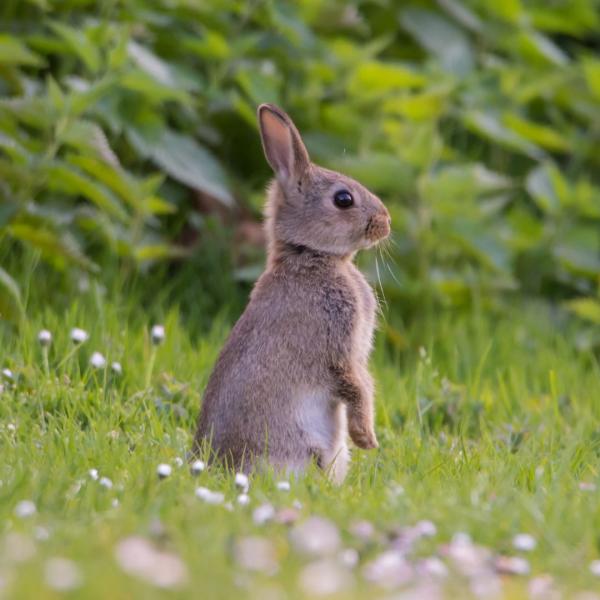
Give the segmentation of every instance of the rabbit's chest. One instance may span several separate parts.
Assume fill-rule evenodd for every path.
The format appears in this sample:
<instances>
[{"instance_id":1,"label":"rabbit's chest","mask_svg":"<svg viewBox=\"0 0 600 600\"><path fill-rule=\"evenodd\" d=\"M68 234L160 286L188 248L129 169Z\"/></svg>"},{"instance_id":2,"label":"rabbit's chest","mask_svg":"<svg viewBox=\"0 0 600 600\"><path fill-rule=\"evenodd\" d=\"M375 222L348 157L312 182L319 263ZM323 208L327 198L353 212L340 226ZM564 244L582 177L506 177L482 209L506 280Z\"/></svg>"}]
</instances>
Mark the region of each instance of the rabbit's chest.
<instances>
[{"instance_id":1,"label":"rabbit's chest","mask_svg":"<svg viewBox=\"0 0 600 600\"><path fill-rule=\"evenodd\" d=\"M356 308L354 317L353 338L353 347L355 355L361 361L366 362L372 348L374 330L376 319L376 309L377 305L374 293L371 287L361 272L354 268L351 273L354 295L354 300Z\"/></svg>"}]
</instances>

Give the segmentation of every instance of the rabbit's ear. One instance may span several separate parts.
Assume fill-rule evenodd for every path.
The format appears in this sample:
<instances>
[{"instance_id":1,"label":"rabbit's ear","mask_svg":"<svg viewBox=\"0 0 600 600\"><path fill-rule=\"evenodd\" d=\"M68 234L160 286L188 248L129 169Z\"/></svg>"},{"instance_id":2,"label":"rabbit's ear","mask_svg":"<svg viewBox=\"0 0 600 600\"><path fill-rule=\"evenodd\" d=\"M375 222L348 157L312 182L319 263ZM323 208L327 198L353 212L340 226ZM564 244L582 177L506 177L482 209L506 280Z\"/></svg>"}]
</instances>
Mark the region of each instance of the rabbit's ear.
<instances>
[{"instance_id":1,"label":"rabbit's ear","mask_svg":"<svg viewBox=\"0 0 600 600\"><path fill-rule=\"evenodd\" d=\"M274 105L270 104L261 104L258 109L258 117L262 142L266 158L273 169L278 179L284 182L301 175L309 165L310 160L306 149L299 133L289 116L283 111Z\"/></svg>"}]
</instances>

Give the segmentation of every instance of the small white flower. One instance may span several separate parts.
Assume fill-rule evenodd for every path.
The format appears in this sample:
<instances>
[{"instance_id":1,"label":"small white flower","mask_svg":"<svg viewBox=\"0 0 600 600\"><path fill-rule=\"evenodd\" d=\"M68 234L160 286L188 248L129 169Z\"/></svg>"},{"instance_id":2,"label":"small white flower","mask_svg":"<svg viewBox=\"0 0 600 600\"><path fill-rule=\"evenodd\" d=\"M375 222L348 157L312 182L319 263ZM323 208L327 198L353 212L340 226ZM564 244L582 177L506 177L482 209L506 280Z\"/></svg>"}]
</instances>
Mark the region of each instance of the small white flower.
<instances>
[{"instance_id":1,"label":"small white flower","mask_svg":"<svg viewBox=\"0 0 600 600\"><path fill-rule=\"evenodd\" d=\"M6 427L7 427L7 430L11 432L15 432L16 430L16 425L13 423L8 423Z\"/></svg>"},{"instance_id":2,"label":"small white flower","mask_svg":"<svg viewBox=\"0 0 600 600\"><path fill-rule=\"evenodd\" d=\"M51 588L59 592L72 590L78 587L83 583L83 579L79 570L75 563L69 559L56 557L48 560L45 566L45 580L47 585Z\"/></svg>"},{"instance_id":3,"label":"small white flower","mask_svg":"<svg viewBox=\"0 0 600 600\"><path fill-rule=\"evenodd\" d=\"M224 500L224 495L219 492L214 492L204 487L198 487L195 492L196 497L200 499L209 504L221 504Z\"/></svg>"},{"instance_id":4,"label":"small white flower","mask_svg":"<svg viewBox=\"0 0 600 600\"><path fill-rule=\"evenodd\" d=\"M255 509L253 513L253 520L255 524L261 525L273 519L275 515L275 511L274 507L270 504L263 504Z\"/></svg>"},{"instance_id":5,"label":"small white flower","mask_svg":"<svg viewBox=\"0 0 600 600\"><path fill-rule=\"evenodd\" d=\"M91 469L89 469L88 474L91 479L95 481L97 481L99 477L99 474L97 469L93 468Z\"/></svg>"},{"instance_id":6,"label":"small white flower","mask_svg":"<svg viewBox=\"0 0 600 600\"><path fill-rule=\"evenodd\" d=\"M331 520L321 517L313 516L294 527L290 534L290 540L294 548L303 555L324 556L334 554L340 549L341 541L341 537L337 527Z\"/></svg>"},{"instance_id":7,"label":"small white flower","mask_svg":"<svg viewBox=\"0 0 600 600\"><path fill-rule=\"evenodd\" d=\"M91 366L97 369L101 369L105 367L106 365L106 360L104 356L100 353L98 352L94 352L90 358L90 362Z\"/></svg>"},{"instance_id":8,"label":"small white flower","mask_svg":"<svg viewBox=\"0 0 600 600\"><path fill-rule=\"evenodd\" d=\"M13 380L14 379L14 375L12 371L10 369L6 368L5 367L2 371L2 375L7 379L9 380Z\"/></svg>"},{"instance_id":9,"label":"small white flower","mask_svg":"<svg viewBox=\"0 0 600 600\"><path fill-rule=\"evenodd\" d=\"M247 490L249 486L249 480L247 476L243 473L237 473L235 476L235 485L243 490Z\"/></svg>"},{"instance_id":10,"label":"small white flower","mask_svg":"<svg viewBox=\"0 0 600 600\"><path fill-rule=\"evenodd\" d=\"M197 475L203 471L204 471L206 465L205 464L202 460L197 460L192 463L191 468L191 472L193 475Z\"/></svg>"},{"instance_id":11,"label":"small white flower","mask_svg":"<svg viewBox=\"0 0 600 600\"><path fill-rule=\"evenodd\" d=\"M596 484L595 484L591 482L580 482L579 485L579 489L582 491L587 491L592 492L596 490Z\"/></svg>"},{"instance_id":12,"label":"small white flower","mask_svg":"<svg viewBox=\"0 0 600 600\"><path fill-rule=\"evenodd\" d=\"M170 476L172 472L172 469L170 465L163 463L164 464L159 464L157 468L157 473L159 478L164 479Z\"/></svg>"},{"instance_id":13,"label":"small white flower","mask_svg":"<svg viewBox=\"0 0 600 600\"><path fill-rule=\"evenodd\" d=\"M115 498L111 501L111 505L113 508L117 508L119 505L120 504L118 499L116 498Z\"/></svg>"},{"instance_id":14,"label":"small white flower","mask_svg":"<svg viewBox=\"0 0 600 600\"><path fill-rule=\"evenodd\" d=\"M600 577L600 560L595 560L590 563L589 568L590 572L595 576Z\"/></svg>"},{"instance_id":15,"label":"small white flower","mask_svg":"<svg viewBox=\"0 0 600 600\"><path fill-rule=\"evenodd\" d=\"M38 342L39 342L41 346L46 347L50 345L52 341L52 336L51 332L45 329L42 329L38 334Z\"/></svg>"},{"instance_id":16,"label":"small white flower","mask_svg":"<svg viewBox=\"0 0 600 600\"><path fill-rule=\"evenodd\" d=\"M50 537L50 533L48 529L46 527L42 526L37 526L34 530L34 536L37 541L47 541Z\"/></svg>"},{"instance_id":17,"label":"small white flower","mask_svg":"<svg viewBox=\"0 0 600 600\"><path fill-rule=\"evenodd\" d=\"M36 506L34 502L30 500L21 500L16 506L14 510L16 516L20 518L27 518L33 516L37 511Z\"/></svg>"},{"instance_id":18,"label":"small white flower","mask_svg":"<svg viewBox=\"0 0 600 600\"><path fill-rule=\"evenodd\" d=\"M88 340L89 336L85 330L78 328L73 328L70 333L70 337L73 343L77 344L81 344Z\"/></svg>"},{"instance_id":19,"label":"small white flower","mask_svg":"<svg viewBox=\"0 0 600 600\"><path fill-rule=\"evenodd\" d=\"M282 491L289 492L291 488L290 483L287 481L280 481L278 482L277 482L276 486L279 491Z\"/></svg>"},{"instance_id":20,"label":"small white flower","mask_svg":"<svg viewBox=\"0 0 600 600\"><path fill-rule=\"evenodd\" d=\"M431 556L423 559L418 566L421 573L432 576L436 578L442 579L448 576L449 572L448 568L444 562L439 558L435 556Z\"/></svg>"},{"instance_id":21,"label":"small white flower","mask_svg":"<svg viewBox=\"0 0 600 600\"><path fill-rule=\"evenodd\" d=\"M535 549L537 543L534 537L529 534L525 533L521 533L514 536L512 542L514 548L521 551L531 551Z\"/></svg>"},{"instance_id":22,"label":"small white flower","mask_svg":"<svg viewBox=\"0 0 600 600\"><path fill-rule=\"evenodd\" d=\"M250 498L248 494L244 493L241 493L237 498L237 503L242 506L247 506L250 502Z\"/></svg>"},{"instance_id":23,"label":"small white flower","mask_svg":"<svg viewBox=\"0 0 600 600\"><path fill-rule=\"evenodd\" d=\"M418 533L419 534L424 537L432 537L436 535L437 529L434 523L428 520L421 520L416 524L415 528Z\"/></svg>"},{"instance_id":24,"label":"small white flower","mask_svg":"<svg viewBox=\"0 0 600 600\"><path fill-rule=\"evenodd\" d=\"M118 375L121 375L123 370L122 369L122 365L118 362L116 361L111 363L111 368L114 373Z\"/></svg>"},{"instance_id":25,"label":"small white flower","mask_svg":"<svg viewBox=\"0 0 600 600\"><path fill-rule=\"evenodd\" d=\"M496 570L500 573L511 575L528 575L530 572L530 566L528 561L522 557L498 556L495 562Z\"/></svg>"},{"instance_id":26,"label":"small white flower","mask_svg":"<svg viewBox=\"0 0 600 600\"><path fill-rule=\"evenodd\" d=\"M158 345L162 343L165 338L165 330L163 325L154 325L151 329L151 340L154 345Z\"/></svg>"},{"instance_id":27,"label":"small white flower","mask_svg":"<svg viewBox=\"0 0 600 600\"><path fill-rule=\"evenodd\" d=\"M182 458L178 456L173 459L173 464L177 467L179 468L183 466L184 462Z\"/></svg>"},{"instance_id":28,"label":"small white flower","mask_svg":"<svg viewBox=\"0 0 600 600\"><path fill-rule=\"evenodd\" d=\"M353 548L348 548L341 550L338 554L338 559L340 563L344 566L348 568L353 568L358 565L359 559L359 554L357 550Z\"/></svg>"},{"instance_id":29,"label":"small white flower","mask_svg":"<svg viewBox=\"0 0 600 600\"><path fill-rule=\"evenodd\" d=\"M298 509L296 510L301 510L303 507L302 503L297 499L295 499L292 503L293 508Z\"/></svg>"},{"instance_id":30,"label":"small white flower","mask_svg":"<svg viewBox=\"0 0 600 600\"><path fill-rule=\"evenodd\" d=\"M99 485L107 489L111 489L113 486L113 482L107 477L101 477L99 481Z\"/></svg>"}]
</instances>

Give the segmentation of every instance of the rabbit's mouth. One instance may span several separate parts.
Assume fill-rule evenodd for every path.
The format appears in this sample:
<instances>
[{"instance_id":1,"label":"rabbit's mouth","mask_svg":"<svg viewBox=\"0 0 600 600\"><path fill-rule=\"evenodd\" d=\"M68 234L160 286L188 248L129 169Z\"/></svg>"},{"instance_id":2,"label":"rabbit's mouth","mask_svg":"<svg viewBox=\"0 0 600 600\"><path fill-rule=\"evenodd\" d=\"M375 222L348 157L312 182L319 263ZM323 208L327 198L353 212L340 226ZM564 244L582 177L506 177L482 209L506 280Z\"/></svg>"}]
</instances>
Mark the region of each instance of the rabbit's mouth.
<instances>
[{"instance_id":1,"label":"rabbit's mouth","mask_svg":"<svg viewBox=\"0 0 600 600\"><path fill-rule=\"evenodd\" d=\"M391 219L388 214L379 213L370 218L365 231L365 236L367 243L367 247L370 247L389 236L391 229Z\"/></svg>"}]
</instances>

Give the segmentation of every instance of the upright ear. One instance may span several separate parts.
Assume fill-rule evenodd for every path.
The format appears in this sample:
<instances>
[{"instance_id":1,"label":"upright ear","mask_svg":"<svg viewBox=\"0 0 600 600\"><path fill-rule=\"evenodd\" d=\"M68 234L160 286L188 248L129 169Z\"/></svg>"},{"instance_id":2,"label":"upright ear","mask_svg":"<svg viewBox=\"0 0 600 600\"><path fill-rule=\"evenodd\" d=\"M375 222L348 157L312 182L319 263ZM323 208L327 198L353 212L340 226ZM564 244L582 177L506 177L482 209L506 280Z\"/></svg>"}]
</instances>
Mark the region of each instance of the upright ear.
<instances>
[{"instance_id":1,"label":"upright ear","mask_svg":"<svg viewBox=\"0 0 600 600\"><path fill-rule=\"evenodd\" d=\"M276 106L271 104L261 104L258 109L258 117L263 147L267 160L280 181L285 182L302 175L309 165L310 161L306 148L296 127L288 115Z\"/></svg>"}]
</instances>

